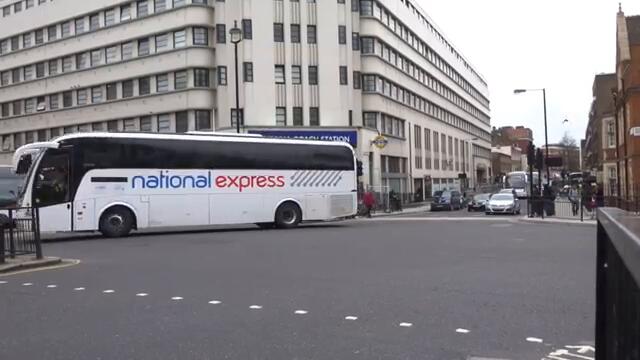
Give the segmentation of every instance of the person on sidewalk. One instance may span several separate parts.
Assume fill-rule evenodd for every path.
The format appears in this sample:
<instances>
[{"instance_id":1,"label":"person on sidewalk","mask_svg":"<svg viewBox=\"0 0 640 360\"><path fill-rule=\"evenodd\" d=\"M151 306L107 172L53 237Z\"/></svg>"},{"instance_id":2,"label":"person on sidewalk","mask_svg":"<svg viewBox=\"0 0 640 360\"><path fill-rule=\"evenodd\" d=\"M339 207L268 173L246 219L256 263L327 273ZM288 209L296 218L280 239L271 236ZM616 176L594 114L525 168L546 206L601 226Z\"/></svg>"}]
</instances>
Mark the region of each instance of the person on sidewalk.
<instances>
[{"instance_id":1,"label":"person on sidewalk","mask_svg":"<svg viewBox=\"0 0 640 360\"><path fill-rule=\"evenodd\" d=\"M376 202L374 194L370 191L366 191L363 198L363 203L365 206L366 212L366 216L369 218L373 217L372 216L372 210L374 207Z\"/></svg>"},{"instance_id":2,"label":"person on sidewalk","mask_svg":"<svg viewBox=\"0 0 640 360\"><path fill-rule=\"evenodd\" d=\"M572 212L573 217L578 215L579 205L579 196L576 188L575 187L571 187L568 194L569 201L571 202Z\"/></svg>"}]
</instances>

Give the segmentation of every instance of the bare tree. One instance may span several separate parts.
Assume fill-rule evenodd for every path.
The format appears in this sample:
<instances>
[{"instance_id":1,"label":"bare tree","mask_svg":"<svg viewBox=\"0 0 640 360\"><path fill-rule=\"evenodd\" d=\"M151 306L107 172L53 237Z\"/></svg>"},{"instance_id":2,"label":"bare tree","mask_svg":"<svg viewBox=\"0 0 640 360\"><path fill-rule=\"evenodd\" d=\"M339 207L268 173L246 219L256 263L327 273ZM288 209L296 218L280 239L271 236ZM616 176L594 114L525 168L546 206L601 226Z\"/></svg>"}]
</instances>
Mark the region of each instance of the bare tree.
<instances>
[{"instance_id":1,"label":"bare tree","mask_svg":"<svg viewBox=\"0 0 640 360\"><path fill-rule=\"evenodd\" d=\"M568 132L565 132L561 140L560 140L559 144L564 147L573 147L577 146L577 142Z\"/></svg>"}]
</instances>

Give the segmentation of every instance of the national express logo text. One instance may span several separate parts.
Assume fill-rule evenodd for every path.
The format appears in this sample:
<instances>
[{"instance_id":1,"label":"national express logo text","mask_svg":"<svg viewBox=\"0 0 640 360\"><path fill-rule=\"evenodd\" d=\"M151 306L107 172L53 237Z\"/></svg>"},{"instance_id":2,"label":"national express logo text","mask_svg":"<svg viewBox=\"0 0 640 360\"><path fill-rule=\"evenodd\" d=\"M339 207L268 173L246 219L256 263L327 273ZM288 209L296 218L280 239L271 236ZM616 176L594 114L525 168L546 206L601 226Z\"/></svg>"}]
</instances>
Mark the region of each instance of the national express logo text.
<instances>
[{"instance_id":1,"label":"national express logo text","mask_svg":"<svg viewBox=\"0 0 640 360\"><path fill-rule=\"evenodd\" d=\"M222 175L213 177L210 170L204 175L175 175L169 174L169 171L163 170L159 175L139 176L134 176L131 181L132 189L194 189L217 188L223 189L236 188L241 193L244 189L265 188L283 188L285 185L285 176L230 176Z\"/></svg>"}]
</instances>

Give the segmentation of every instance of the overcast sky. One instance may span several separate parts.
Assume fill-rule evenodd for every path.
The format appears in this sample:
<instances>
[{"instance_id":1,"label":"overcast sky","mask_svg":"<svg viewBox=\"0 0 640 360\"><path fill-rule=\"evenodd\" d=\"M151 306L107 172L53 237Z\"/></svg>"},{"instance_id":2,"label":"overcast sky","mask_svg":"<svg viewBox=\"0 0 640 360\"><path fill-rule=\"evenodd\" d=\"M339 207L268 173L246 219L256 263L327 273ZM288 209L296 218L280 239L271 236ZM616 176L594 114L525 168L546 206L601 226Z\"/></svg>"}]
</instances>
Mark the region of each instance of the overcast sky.
<instances>
[{"instance_id":1,"label":"overcast sky","mask_svg":"<svg viewBox=\"0 0 640 360\"><path fill-rule=\"evenodd\" d=\"M592 96L591 89L595 73L615 72L615 22L618 4L616 0L416 0L420 4L453 44L488 81L490 94L492 126L523 125L532 128L536 145L544 144L542 93L536 92L513 95L514 88L539 88L546 87L550 144L559 141L566 130L578 141L584 137ZM626 16L640 14L640 0L626 0L621 3ZM565 118L569 120L568 124L562 124Z\"/></svg>"}]
</instances>

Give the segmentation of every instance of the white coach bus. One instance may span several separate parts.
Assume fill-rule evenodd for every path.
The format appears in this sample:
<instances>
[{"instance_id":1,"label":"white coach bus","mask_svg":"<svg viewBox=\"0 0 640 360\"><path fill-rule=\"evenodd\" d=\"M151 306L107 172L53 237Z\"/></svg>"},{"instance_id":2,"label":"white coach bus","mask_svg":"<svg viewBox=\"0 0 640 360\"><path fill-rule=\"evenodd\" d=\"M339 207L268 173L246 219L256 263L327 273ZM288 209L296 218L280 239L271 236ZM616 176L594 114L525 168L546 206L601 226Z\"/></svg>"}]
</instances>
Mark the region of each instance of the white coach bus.
<instances>
[{"instance_id":1,"label":"white coach bus","mask_svg":"<svg viewBox=\"0 0 640 360\"><path fill-rule=\"evenodd\" d=\"M14 155L14 168L17 173L27 173L18 201L18 207L39 207L40 227L42 232L99 231L110 237L126 236L132 229L167 227L254 223L262 227L291 228L303 221L328 220L356 215L357 207L356 161L353 150L347 143L271 139L255 136L236 136L212 133L196 133L183 135L128 133L83 133L65 135L48 142L33 143L20 147Z\"/></svg>"}]
</instances>

